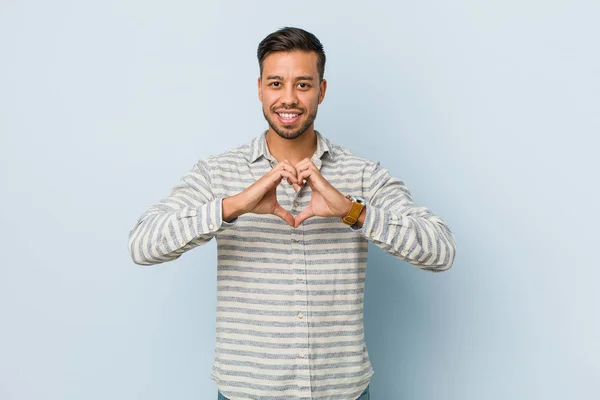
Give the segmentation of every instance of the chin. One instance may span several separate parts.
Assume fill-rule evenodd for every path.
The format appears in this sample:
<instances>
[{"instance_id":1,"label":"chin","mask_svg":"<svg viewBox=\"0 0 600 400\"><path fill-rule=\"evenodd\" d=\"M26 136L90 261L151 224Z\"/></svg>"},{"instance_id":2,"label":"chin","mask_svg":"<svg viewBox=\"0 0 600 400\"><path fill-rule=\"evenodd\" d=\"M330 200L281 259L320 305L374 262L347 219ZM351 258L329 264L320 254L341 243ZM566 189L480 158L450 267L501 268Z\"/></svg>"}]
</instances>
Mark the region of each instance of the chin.
<instances>
[{"instance_id":1,"label":"chin","mask_svg":"<svg viewBox=\"0 0 600 400\"><path fill-rule=\"evenodd\" d=\"M289 140L293 140L301 136L306 132L314 120L311 115L306 115L303 111L300 116L301 118L290 125L285 125L279 120L279 116L275 113L272 112L268 113L263 108L263 114L271 129L281 138Z\"/></svg>"},{"instance_id":2,"label":"chin","mask_svg":"<svg viewBox=\"0 0 600 400\"><path fill-rule=\"evenodd\" d=\"M301 136L306 130L306 128L303 129L302 123L298 123L293 125L283 125L276 119L273 121L268 121L272 129L282 138L292 140L297 138Z\"/></svg>"},{"instance_id":3,"label":"chin","mask_svg":"<svg viewBox=\"0 0 600 400\"><path fill-rule=\"evenodd\" d=\"M299 131L301 130L298 129L294 130L278 127L278 128L273 130L280 136L280 137L291 140L295 139L301 136L306 130Z\"/></svg>"}]
</instances>

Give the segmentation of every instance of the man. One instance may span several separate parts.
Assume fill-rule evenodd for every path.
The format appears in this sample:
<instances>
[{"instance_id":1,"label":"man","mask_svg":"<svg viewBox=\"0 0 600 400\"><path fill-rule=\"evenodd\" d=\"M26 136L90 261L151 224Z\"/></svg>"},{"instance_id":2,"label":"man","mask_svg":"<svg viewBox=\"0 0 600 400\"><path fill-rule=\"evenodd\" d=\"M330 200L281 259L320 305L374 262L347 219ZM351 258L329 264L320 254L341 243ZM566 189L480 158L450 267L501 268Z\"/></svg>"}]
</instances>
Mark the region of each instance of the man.
<instances>
[{"instance_id":1,"label":"man","mask_svg":"<svg viewBox=\"0 0 600 400\"><path fill-rule=\"evenodd\" d=\"M444 271L451 267L455 256L455 242L452 234L441 218L413 202L408 188L378 163L359 157L344 147L334 144L313 128L318 106L323 101L327 86L324 76L325 56L321 42L312 34L298 28L284 28L267 36L258 46L259 71L258 94L269 129L246 144L198 161L167 198L146 210L130 233L129 248L135 264L149 265L175 260L185 252L216 237L218 250L216 346L212 377L217 382L219 399L323 399L364 400L369 398L369 382L373 372L364 339L363 298L369 240L395 256L425 270Z\"/></svg>"}]
</instances>

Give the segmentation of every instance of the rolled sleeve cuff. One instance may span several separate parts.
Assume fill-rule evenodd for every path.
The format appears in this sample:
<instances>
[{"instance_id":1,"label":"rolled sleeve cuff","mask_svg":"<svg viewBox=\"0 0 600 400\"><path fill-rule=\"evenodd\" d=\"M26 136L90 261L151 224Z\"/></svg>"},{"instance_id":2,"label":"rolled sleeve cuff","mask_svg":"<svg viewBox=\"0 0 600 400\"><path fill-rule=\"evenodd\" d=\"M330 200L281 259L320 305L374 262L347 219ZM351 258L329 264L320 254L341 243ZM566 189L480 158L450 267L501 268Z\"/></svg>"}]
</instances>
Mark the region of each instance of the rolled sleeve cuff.
<instances>
[{"instance_id":1,"label":"rolled sleeve cuff","mask_svg":"<svg viewBox=\"0 0 600 400\"><path fill-rule=\"evenodd\" d=\"M374 240L385 243L390 235L390 229L396 231L403 226L406 227L408 222L403 215L398 215L385 209L367 204L365 219L362 227L354 226L350 227L355 231L359 231L365 238Z\"/></svg>"},{"instance_id":2,"label":"rolled sleeve cuff","mask_svg":"<svg viewBox=\"0 0 600 400\"><path fill-rule=\"evenodd\" d=\"M228 222L222 219L223 214L222 210L224 197L220 197L215 200L217 209L216 214L217 215L216 222L217 230L214 232L216 233L220 232L226 229L235 225L238 220L238 217Z\"/></svg>"},{"instance_id":3,"label":"rolled sleeve cuff","mask_svg":"<svg viewBox=\"0 0 600 400\"><path fill-rule=\"evenodd\" d=\"M229 222L223 220L222 215L222 207L223 197L219 197L211 201L196 207L189 208L183 213L182 217L192 217L196 219L195 225L197 229L196 236L207 235L213 235L225 230L235 225L238 219L238 217Z\"/></svg>"},{"instance_id":4,"label":"rolled sleeve cuff","mask_svg":"<svg viewBox=\"0 0 600 400\"><path fill-rule=\"evenodd\" d=\"M382 210L369 204L365 204L366 211L365 219L361 228L356 225L349 227L353 230L359 232L368 239L373 239L374 231L382 226L382 222L384 218Z\"/></svg>"}]
</instances>

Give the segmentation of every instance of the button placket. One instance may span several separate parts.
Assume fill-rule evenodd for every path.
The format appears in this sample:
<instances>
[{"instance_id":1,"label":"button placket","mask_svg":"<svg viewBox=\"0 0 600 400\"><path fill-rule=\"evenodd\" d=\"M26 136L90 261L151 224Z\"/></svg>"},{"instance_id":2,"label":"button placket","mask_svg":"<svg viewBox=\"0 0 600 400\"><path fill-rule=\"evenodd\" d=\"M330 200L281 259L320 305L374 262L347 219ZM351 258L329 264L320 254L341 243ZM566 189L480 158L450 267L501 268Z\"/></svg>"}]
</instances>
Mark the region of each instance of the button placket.
<instances>
[{"instance_id":1,"label":"button placket","mask_svg":"<svg viewBox=\"0 0 600 400\"><path fill-rule=\"evenodd\" d=\"M295 229L291 229L291 244L292 254L295 260L298 259L298 268L294 269L294 273L296 277L296 280L300 282L304 280L304 276L305 272L304 267L304 248L303 241L301 238L303 228L299 227Z\"/></svg>"},{"instance_id":2,"label":"button placket","mask_svg":"<svg viewBox=\"0 0 600 400\"><path fill-rule=\"evenodd\" d=\"M303 239L303 227L301 226L295 229L291 228L291 243L294 267L293 272L296 277L296 281L298 284L295 291L297 302L295 318L299 332L301 332L306 335L304 348L297 352L297 358L306 373L310 383L310 362L308 354L309 347L308 338L308 320L306 317L307 310L301 305L307 305L308 298L306 282L304 278L306 272L306 268ZM292 209L295 213L298 202L293 201Z\"/></svg>"}]
</instances>

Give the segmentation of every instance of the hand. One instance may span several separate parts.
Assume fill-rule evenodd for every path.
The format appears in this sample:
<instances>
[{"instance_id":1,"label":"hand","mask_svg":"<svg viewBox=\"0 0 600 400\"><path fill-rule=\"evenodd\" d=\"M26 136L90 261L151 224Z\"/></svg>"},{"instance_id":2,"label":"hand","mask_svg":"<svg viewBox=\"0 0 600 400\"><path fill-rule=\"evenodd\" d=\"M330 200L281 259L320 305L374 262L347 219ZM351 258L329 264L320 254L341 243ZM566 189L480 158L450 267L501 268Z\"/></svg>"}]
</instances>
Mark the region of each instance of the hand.
<instances>
[{"instance_id":1,"label":"hand","mask_svg":"<svg viewBox=\"0 0 600 400\"><path fill-rule=\"evenodd\" d=\"M285 177L288 183L294 185L294 189L298 191L300 186L298 179L298 173L295 167L287 160L283 160L262 177L242 192L235 196L239 198L238 204L242 204L243 208L240 213L271 214L278 216L291 226L295 228L295 221L293 216L278 203L276 193L277 187Z\"/></svg>"},{"instance_id":2,"label":"hand","mask_svg":"<svg viewBox=\"0 0 600 400\"><path fill-rule=\"evenodd\" d=\"M321 174L319 170L308 157L297 164L295 168L298 172L297 182L302 182L305 180L312 190L311 200L307 208L300 212L296 217L294 221L294 228L296 228L305 220L313 216L332 217L344 217L350 210L352 206L352 201L347 198L329 183Z\"/></svg>"}]
</instances>

